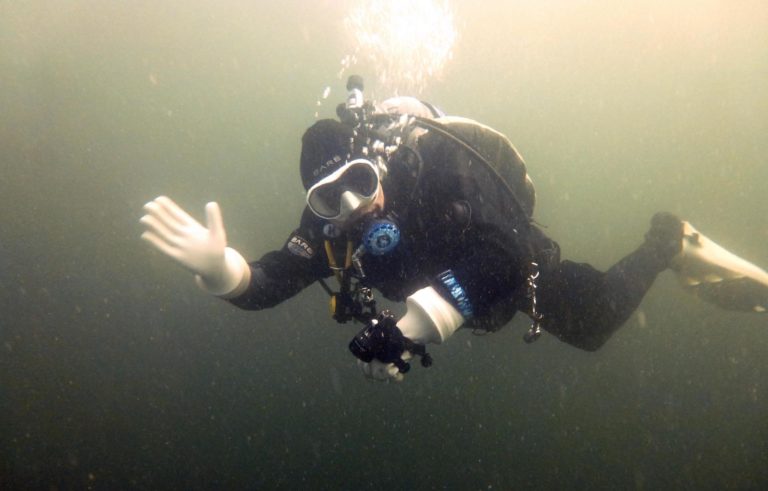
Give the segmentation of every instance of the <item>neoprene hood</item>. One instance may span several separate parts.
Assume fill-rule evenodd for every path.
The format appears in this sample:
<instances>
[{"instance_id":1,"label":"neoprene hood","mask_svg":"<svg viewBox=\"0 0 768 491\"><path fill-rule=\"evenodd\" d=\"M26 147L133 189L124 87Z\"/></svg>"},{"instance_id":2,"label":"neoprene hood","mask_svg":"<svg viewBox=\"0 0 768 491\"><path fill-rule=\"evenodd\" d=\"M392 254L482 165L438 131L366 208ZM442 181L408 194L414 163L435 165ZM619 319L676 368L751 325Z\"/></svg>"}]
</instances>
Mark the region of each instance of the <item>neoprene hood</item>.
<instances>
[{"instance_id":1,"label":"neoprene hood","mask_svg":"<svg viewBox=\"0 0 768 491\"><path fill-rule=\"evenodd\" d=\"M324 119L318 121L306 130L302 138L302 148L300 160L300 172L303 185L306 191L313 185L345 164L350 152L353 131L351 127L333 119Z\"/></svg>"}]
</instances>

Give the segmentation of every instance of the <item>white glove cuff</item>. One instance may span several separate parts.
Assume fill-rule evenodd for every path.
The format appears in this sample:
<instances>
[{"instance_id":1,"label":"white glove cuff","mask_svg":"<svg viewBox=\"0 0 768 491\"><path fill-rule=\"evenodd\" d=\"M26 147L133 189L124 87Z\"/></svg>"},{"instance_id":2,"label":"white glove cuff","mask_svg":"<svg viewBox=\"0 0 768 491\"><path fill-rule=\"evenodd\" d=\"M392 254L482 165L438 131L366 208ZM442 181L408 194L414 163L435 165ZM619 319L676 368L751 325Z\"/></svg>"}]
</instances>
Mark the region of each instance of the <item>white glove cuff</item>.
<instances>
[{"instance_id":1,"label":"white glove cuff","mask_svg":"<svg viewBox=\"0 0 768 491\"><path fill-rule=\"evenodd\" d=\"M440 344L453 334L464 323L464 318L458 310L432 287L426 287L409 296L406 301L407 313L398 321L397 325L405 337L419 344L435 343Z\"/></svg>"},{"instance_id":2,"label":"white glove cuff","mask_svg":"<svg viewBox=\"0 0 768 491\"><path fill-rule=\"evenodd\" d=\"M196 283L200 288L210 294L223 298L234 298L245 292L250 283L251 276L250 267L246 261L240 253L229 247L225 247L224 267L218 274L204 277L196 274Z\"/></svg>"}]
</instances>

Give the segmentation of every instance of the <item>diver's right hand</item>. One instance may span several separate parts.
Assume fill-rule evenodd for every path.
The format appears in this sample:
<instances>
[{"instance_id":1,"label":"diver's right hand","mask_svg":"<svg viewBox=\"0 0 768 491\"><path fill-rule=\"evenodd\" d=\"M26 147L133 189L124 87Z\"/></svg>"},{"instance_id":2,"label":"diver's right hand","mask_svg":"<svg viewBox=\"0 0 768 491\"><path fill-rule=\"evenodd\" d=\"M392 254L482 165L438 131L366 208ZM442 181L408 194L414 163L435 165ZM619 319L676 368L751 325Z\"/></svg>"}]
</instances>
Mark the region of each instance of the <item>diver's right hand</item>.
<instances>
[{"instance_id":1,"label":"diver's right hand","mask_svg":"<svg viewBox=\"0 0 768 491\"><path fill-rule=\"evenodd\" d=\"M244 258L236 251L226 246L226 236L220 209L216 202L211 202L206 205L206 229L168 197L161 196L143 206L146 213L140 220L146 231L140 237L196 275L197 282L200 287L211 294L224 297L235 297L246 289L250 279L250 269Z\"/></svg>"}]
</instances>

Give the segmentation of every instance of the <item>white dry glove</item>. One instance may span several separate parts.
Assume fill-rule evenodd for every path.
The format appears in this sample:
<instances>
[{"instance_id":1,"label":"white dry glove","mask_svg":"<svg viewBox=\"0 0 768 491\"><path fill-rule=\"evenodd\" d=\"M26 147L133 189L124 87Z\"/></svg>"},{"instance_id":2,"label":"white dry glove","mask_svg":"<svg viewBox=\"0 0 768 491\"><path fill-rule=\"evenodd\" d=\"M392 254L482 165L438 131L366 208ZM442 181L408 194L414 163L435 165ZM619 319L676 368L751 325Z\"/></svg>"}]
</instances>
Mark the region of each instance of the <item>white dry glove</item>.
<instances>
[{"instance_id":1,"label":"white dry glove","mask_svg":"<svg viewBox=\"0 0 768 491\"><path fill-rule=\"evenodd\" d=\"M465 319L458 310L432 287L426 287L409 296L406 301L407 309L406 314L397 322L397 326L405 337L418 344L441 343L449 337L463 324ZM358 365L366 377L382 381L402 381L404 376L393 363L384 363L374 358L369 364L358 359ZM413 356L408 350L401 355L402 360L408 362Z\"/></svg>"},{"instance_id":2,"label":"white dry glove","mask_svg":"<svg viewBox=\"0 0 768 491\"><path fill-rule=\"evenodd\" d=\"M206 292L224 298L233 298L244 292L248 287L250 280L250 268L244 258L235 250L226 246L226 237L220 208L216 202L210 202L205 206L207 229L188 214L168 197L161 196L143 206L146 213L140 221L146 230L140 237L196 275L197 284Z\"/></svg>"}]
</instances>

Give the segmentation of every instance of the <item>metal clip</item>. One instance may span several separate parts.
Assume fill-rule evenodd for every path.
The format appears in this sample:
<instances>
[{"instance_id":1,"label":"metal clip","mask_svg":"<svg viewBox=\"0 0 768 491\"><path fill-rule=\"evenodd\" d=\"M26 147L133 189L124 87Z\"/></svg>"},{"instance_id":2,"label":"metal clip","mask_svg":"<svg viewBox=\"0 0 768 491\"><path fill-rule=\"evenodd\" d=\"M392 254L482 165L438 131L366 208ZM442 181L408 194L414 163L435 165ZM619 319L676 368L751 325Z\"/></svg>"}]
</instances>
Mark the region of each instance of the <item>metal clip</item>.
<instances>
[{"instance_id":1,"label":"metal clip","mask_svg":"<svg viewBox=\"0 0 768 491\"><path fill-rule=\"evenodd\" d=\"M366 305L369 305L373 300L373 296L372 289L368 287L362 287L361 285L360 290L360 294L362 302Z\"/></svg>"},{"instance_id":2,"label":"metal clip","mask_svg":"<svg viewBox=\"0 0 768 491\"><path fill-rule=\"evenodd\" d=\"M362 279L366 277L364 270L363 270L361 258L365 253L365 247L361 244L352 256L351 261L353 266L358 276L358 277Z\"/></svg>"},{"instance_id":3,"label":"metal clip","mask_svg":"<svg viewBox=\"0 0 768 491\"><path fill-rule=\"evenodd\" d=\"M535 341L540 337L542 332L541 323L543 316L537 311L537 297L536 295L537 285L536 281L540 275L538 268L538 263L532 261L527 279L528 295L531 300L531 311L530 316L532 320L532 323L525 335L523 337L524 341L529 344Z\"/></svg>"}]
</instances>

